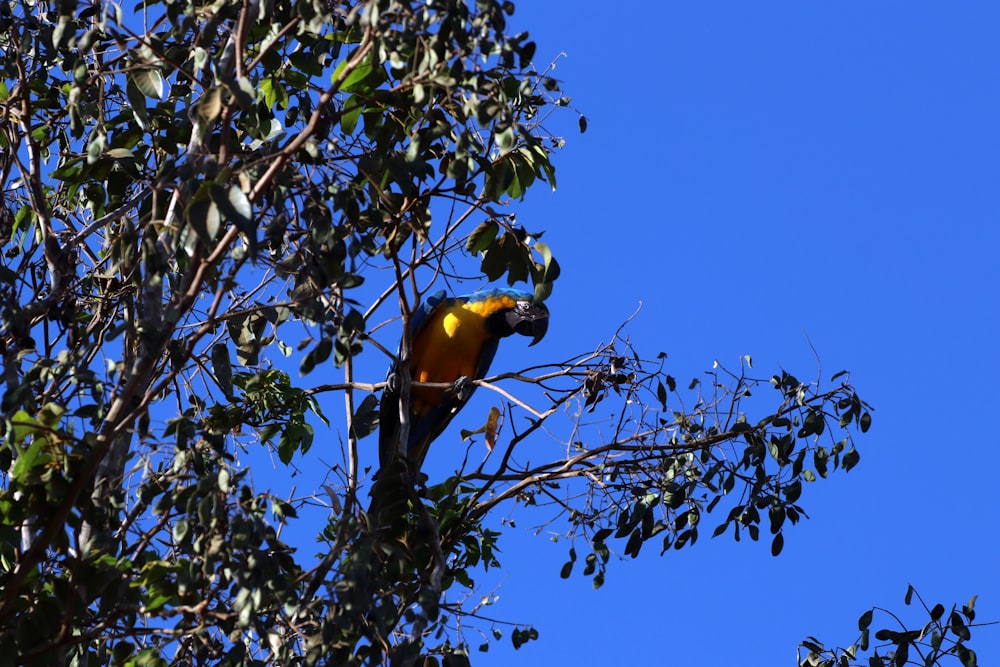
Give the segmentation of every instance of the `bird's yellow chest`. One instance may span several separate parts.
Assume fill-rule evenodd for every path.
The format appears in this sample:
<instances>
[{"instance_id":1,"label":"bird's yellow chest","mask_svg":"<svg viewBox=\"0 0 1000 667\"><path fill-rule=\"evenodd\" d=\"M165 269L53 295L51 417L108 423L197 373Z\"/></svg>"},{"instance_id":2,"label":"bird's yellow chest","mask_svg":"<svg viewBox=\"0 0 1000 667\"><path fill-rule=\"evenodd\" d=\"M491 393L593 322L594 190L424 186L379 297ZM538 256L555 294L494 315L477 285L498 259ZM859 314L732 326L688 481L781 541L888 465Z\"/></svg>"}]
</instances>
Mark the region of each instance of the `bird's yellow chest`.
<instances>
[{"instance_id":1,"label":"bird's yellow chest","mask_svg":"<svg viewBox=\"0 0 1000 667\"><path fill-rule=\"evenodd\" d=\"M478 370L484 343L489 337L481 314L464 306L457 306L434 313L412 342L411 376L413 380L421 382L452 383L461 377L475 378ZM444 395L444 390L415 388L412 395L414 412L418 414L440 402Z\"/></svg>"}]
</instances>

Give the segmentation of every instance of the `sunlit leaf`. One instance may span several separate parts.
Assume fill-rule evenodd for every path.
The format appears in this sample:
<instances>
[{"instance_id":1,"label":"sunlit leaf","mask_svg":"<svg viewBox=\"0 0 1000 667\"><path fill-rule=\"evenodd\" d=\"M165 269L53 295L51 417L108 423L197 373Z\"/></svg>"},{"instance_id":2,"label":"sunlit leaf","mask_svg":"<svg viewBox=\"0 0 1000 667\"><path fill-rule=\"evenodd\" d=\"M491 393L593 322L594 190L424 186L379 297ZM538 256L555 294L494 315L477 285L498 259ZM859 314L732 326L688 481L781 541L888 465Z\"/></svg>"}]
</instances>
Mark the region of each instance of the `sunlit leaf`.
<instances>
[{"instance_id":1,"label":"sunlit leaf","mask_svg":"<svg viewBox=\"0 0 1000 667\"><path fill-rule=\"evenodd\" d=\"M162 100L164 93L164 81L158 70L151 68L138 68L130 72L130 78L134 83L137 89L146 97Z\"/></svg>"}]
</instances>

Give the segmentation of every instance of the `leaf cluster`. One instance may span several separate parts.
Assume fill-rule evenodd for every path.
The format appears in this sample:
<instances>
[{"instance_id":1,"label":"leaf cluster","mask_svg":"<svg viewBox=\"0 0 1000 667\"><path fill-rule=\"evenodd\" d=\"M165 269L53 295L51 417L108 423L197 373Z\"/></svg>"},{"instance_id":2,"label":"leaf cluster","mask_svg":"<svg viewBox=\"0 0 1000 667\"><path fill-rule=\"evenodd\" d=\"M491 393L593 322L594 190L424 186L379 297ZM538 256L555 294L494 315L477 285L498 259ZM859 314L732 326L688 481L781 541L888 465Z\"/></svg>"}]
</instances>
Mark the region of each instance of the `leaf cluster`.
<instances>
[{"instance_id":1,"label":"leaf cluster","mask_svg":"<svg viewBox=\"0 0 1000 667\"><path fill-rule=\"evenodd\" d=\"M976 623L975 596L961 606L953 605L949 611L941 603L929 608L911 584L908 588L903 602L909 607L915 596L928 619L918 627L905 622L892 611L876 607L864 612L858 620L859 639L849 647L828 649L817 639L809 637L799 645L808 651L805 657L799 656L799 667L848 667L864 665L868 667L901 667L905 665L916 665L931 667L953 664L971 667L978 665L976 652L968 647L972 628L993 623ZM894 628L885 627L872 633L871 627L877 613L891 620ZM862 662L862 654L871 651L866 661Z\"/></svg>"},{"instance_id":2,"label":"leaf cluster","mask_svg":"<svg viewBox=\"0 0 1000 667\"><path fill-rule=\"evenodd\" d=\"M362 1L191 4L182 0L151 0L140 5L143 21L130 18L115 3L82 4L71 1L4 4L0 10L0 176L6 194L0 210L0 348L4 370L0 456L4 475L0 654L39 657L67 652L120 663L176 660L315 662L330 654L329 627L339 627L338 663L366 660L362 639L375 637L367 610L324 626L332 605L300 597L314 583L272 526L296 518L296 504L254 490L238 454L254 447L273 452L280 465L294 466L313 446L315 418L326 423L315 396L332 387L297 387L285 370L273 367L272 350L298 358L302 375L327 365L345 369L373 340L369 320L387 293L366 311L351 294L365 285L366 273L393 267L412 278L425 267L431 277L442 270L446 253L463 249L461 224L476 213L496 222L495 242L466 250L512 283L532 278L549 290L558 272L552 254L501 211L538 179L556 184L550 154L563 140L547 135L542 123L559 85L531 65L535 47L526 34L508 33L513 3ZM333 521L330 548L346 598L362 554L344 549L363 542L356 518L359 469L354 455ZM352 406L351 442L372 433L373 395ZM463 543L471 563L492 562L489 536ZM439 204L466 211L431 229ZM305 330L305 339L289 341L292 323ZM355 386L349 370L339 392Z\"/></svg>"}]
</instances>

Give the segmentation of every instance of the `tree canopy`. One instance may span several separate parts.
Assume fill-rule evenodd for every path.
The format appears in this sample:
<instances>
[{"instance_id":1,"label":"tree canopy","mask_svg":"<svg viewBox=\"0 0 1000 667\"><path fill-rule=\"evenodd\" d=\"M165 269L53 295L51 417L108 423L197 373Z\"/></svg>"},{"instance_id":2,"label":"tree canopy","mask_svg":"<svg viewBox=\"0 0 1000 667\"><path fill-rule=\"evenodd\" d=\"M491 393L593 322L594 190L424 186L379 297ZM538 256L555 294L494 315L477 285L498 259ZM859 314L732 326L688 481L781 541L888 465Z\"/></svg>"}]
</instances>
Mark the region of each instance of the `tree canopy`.
<instances>
[{"instance_id":1,"label":"tree canopy","mask_svg":"<svg viewBox=\"0 0 1000 667\"><path fill-rule=\"evenodd\" d=\"M555 155L565 140L546 129L552 113L574 114L582 132L587 124L548 68L536 66L531 37L510 29L514 3L491 0L306 0L299 2L149 0L131 10L111 2L23 1L0 3L0 174L5 194L0 211L0 347L4 371L0 514L0 662L42 661L99 664L467 664L480 645L460 630L476 622L517 647L539 636L532 626L503 627L480 617L470 596L477 570L498 567L498 534L484 519L526 503L543 507L571 544L562 577L580 572L599 588L616 553L634 558L649 542L664 551L695 545L712 513L710 534L764 540L778 556L788 529L807 514L802 504L808 485L860 461L852 435L869 429L871 411L842 373L806 381L784 371L756 376L749 357L690 381L674 378L665 353L634 350L622 323L609 323L585 353L550 350L547 362L485 379L496 408L467 418L483 428L441 436L456 453L454 475L404 489L412 530L403 542L388 542L373 531L364 510L376 459L374 437L384 373L418 303L435 288L464 291L491 283L521 285L543 302L562 278L554 253L564 222L518 224L515 207L532 186L556 188ZM315 489L259 487L259 464L291 472L329 465ZM326 516L309 548L282 536L318 504ZM463 456L474 439L486 442L490 456ZM328 415L332 401L343 401L343 418ZM523 456L524 441L547 443Z\"/></svg>"},{"instance_id":2,"label":"tree canopy","mask_svg":"<svg viewBox=\"0 0 1000 667\"><path fill-rule=\"evenodd\" d=\"M828 648L816 638L808 637L801 644L797 663L802 667L851 667L865 665L872 667L901 667L908 664L919 665L960 665L964 667L976 667L978 663L975 651L968 646L973 628L984 625L995 625L995 622L976 623L975 595L962 605L953 604L948 611L941 602L929 607L911 584L907 589L904 599L905 606L910 606L915 599L926 615L926 620L921 623L903 620L893 611L877 607L866 610L858 619L857 626L860 634L855 642L846 647ZM871 628L876 617L880 620L873 633ZM861 662L863 654L871 652L866 661ZM880 627L884 623L890 627Z\"/></svg>"}]
</instances>

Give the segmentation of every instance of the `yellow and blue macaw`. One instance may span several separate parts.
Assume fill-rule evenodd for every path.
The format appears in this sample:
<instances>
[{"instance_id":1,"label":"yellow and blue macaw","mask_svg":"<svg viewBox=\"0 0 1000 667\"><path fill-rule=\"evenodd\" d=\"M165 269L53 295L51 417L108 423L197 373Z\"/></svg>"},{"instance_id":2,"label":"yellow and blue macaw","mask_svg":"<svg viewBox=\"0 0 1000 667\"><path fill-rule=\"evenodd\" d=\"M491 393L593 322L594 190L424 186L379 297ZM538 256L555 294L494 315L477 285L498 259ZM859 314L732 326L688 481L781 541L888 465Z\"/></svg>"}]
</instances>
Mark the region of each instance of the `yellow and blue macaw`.
<instances>
[{"instance_id":1,"label":"yellow and blue macaw","mask_svg":"<svg viewBox=\"0 0 1000 667\"><path fill-rule=\"evenodd\" d=\"M409 470L413 474L419 471L431 442L439 436L470 397L476 386L467 382L485 378L497 350L500 339L517 333L532 338L530 346L540 341L548 329L549 310L528 292L505 288L495 288L449 298L442 290L427 298L414 312L410 322L411 352L409 365L410 377L413 382L448 383L453 386L448 389L413 387L410 394L409 431L404 451ZM400 410L398 390L384 392L380 409L379 445L380 465L382 470L398 459ZM397 369L394 363L390 370L390 379Z\"/></svg>"}]
</instances>

